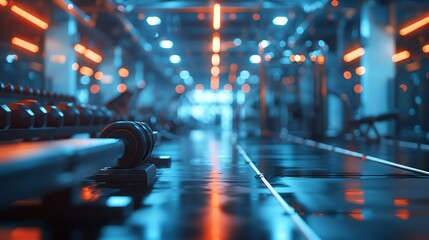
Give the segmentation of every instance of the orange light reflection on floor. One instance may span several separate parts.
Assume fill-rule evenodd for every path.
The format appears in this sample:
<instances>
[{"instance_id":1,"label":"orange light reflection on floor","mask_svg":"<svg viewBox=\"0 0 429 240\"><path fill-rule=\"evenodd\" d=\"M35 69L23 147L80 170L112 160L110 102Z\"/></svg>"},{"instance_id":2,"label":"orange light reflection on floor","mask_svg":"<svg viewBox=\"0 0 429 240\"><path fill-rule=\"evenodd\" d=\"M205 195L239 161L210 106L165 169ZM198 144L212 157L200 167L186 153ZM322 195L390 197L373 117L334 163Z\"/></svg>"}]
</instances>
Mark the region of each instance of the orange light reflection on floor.
<instances>
[{"instance_id":1,"label":"orange light reflection on floor","mask_svg":"<svg viewBox=\"0 0 429 240\"><path fill-rule=\"evenodd\" d=\"M13 240L21 240L25 239L26 240L38 240L42 239L42 233L40 228L30 227L18 227L20 228L15 228L11 231L10 235L10 239Z\"/></svg>"},{"instance_id":2,"label":"orange light reflection on floor","mask_svg":"<svg viewBox=\"0 0 429 240\"><path fill-rule=\"evenodd\" d=\"M204 218L203 235L201 239L208 239L212 240L229 239L229 235L230 231L234 224L229 216L224 213L221 208L221 203L226 200L223 192L220 169L219 157L219 142L213 141L209 143L210 160L211 168L208 185L209 193L209 204L208 202L206 217Z\"/></svg>"},{"instance_id":3,"label":"orange light reflection on floor","mask_svg":"<svg viewBox=\"0 0 429 240\"><path fill-rule=\"evenodd\" d=\"M409 210L405 209L398 209L395 214L396 217L401 219L404 220L408 220L410 216Z\"/></svg>"},{"instance_id":4,"label":"orange light reflection on floor","mask_svg":"<svg viewBox=\"0 0 429 240\"><path fill-rule=\"evenodd\" d=\"M355 219L355 220L362 221L364 220L364 216L361 209L354 209L356 210L352 210L352 212L348 215L351 217Z\"/></svg>"},{"instance_id":5,"label":"orange light reflection on floor","mask_svg":"<svg viewBox=\"0 0 429 240\"><path fill-rule=\"evenodd\" d=\"M362 190L358 189L347 189L344 194L345 196L345 200L349 202L358 204L363 205L364 203L364 193Z\"/></svg>"}]
</instances>

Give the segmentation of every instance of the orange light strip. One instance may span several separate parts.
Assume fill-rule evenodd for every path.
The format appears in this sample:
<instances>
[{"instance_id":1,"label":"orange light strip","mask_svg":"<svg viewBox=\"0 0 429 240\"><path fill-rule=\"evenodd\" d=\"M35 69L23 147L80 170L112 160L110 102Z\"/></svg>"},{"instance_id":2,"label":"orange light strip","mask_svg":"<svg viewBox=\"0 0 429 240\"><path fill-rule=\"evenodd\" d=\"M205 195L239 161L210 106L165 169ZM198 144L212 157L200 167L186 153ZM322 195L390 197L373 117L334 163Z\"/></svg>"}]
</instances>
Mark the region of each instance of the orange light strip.
<instances>
[{"instance_id":1,"label":"orange light strip","mask_svg":"<svg viewBox=\"0 0 429 240\"><path fill-rule=\"evenodd\" d=\"M429 24L429 16L420 20L405 27L401 29L400 30L400 35L404 36L428 24Z\"/></svg>"},{"instance_id":2,"label":"orange light strip","mask_svg":"<svg viewBox=\"0 0 429 240\"><path fill-rule=\"evenodd\" d=\"M94 70L90 68L85 66L82 66L80 70L80 72L81 74L89 77L92 76L94 71L92 71Z\"/></svg>"},{"instance_id":3,"label":"orange light strip","mask_svg":"<svg viewBox=\"0 0 429 240\"><path fill-rule=\"evenodd\" d=\"M392 61L396 63L397 62L399 62L409 58L410 56L410 52L408 51L403 51L401 52L400 52L392 56Z\"/></svg>"},{"instance_id":4,"label":"orange light strip","mask_svg":"<svg viewBox=\"0 0 429 240\"><path fill-rule=\"evenodd\" d=\"M212 56L212 60L211 58L212 65L217 66L220 64L220 58L219 54L213 54Z\"/></svg>"},{"instance_id":5,"label":"orange light strip","mask_svg":"<svg viewBox=\"0 0 429 240\"><path fill-rule=\"evenodd\" d=\"M213 29L218 30L220 29L221 25L221 5L219 3L215 3L213 9Z\"/></svg>"},{"instance_id":6,"label":"orange light strip","mask_svg":"<svg viewBox=\"0 0 429 240\"><path fill-rule=\"evenodd\" d=\"M12 11L17 14L24 18L30 22L41 28L45 30L48 28L48 24L42 20L29 13L21 8L15 5L14 4L11 8Z\"/></svg>"},{"instance_id":7,"label":"orange light strip","mask_svg":"<svg viewBox=\"0 0 429 240\"><path fill-rule=\"evenodd\" d=\"M36 45L26 41L17 37L13 37L11 41L12 43L13 44L25 49L34 53L37 53L39 51L39 47Z\"/></svg>"},{"instance_id":8,"label":"orange light strip","mask_svg":"<svg viewBox=\"0 0 429 240\"><path fill-rule=\"evenodd\" d=\"M210 86L212 90L218 90L219 88L219 77L217 76L213 76L212 75L211 80Z\"/></svg>"},{"instance_id":9,"label":"orange light strip","mask_svg":"<svg viewBox=\"0 0 429 240\"><path fill-rule=\"evenodd\" d=\"M220 51L220 36L218 34L214 34L213 36L212 43L212 51L215 53L219 53Z\"/></svg>"},{"instance_id":10,"label":"orange light strip","mask_svg":"<svg viewBox=\"0 0 429 240\"><path fill-rule=\"evenodd\" d=\"M422 51L425 53L429 53L429 44L426 45L422 47Z\"/></svg>"},{"instance_id":11,"label":"orange light strip","mask_svg":"<svg viewBox=\"0 0 429 240\"><path fill-rule=\"evenodd\" d=\"M219 76L220 72L220 70L218 66L214 66L211 68L211 72L212 76L216 76L215 77Z\"/></svg>"},{"instance_id":12,"label":"orange light strip","mask_svg":"<svg viewBox=\"0 0 429 240\"><path fill-rule=\"evenodd\" d=\"M84 54L86 50L86 47L85 47L80 44L76 44L74 47L74 50L79 53L82 54Z\"/></svg>"},{"instance_id":13,"label":"orange light strip","mask_svg":"<svg viewBox=\"0 0 429 240\"><path fill-rule=\"evenodd\" d=\"M98 54L88 49L87 49L85 53L84 52L84 56L85 56L91 60L97 63L100 63L102 61L102 57Z\"/></svg>"},{"instance_id":14,"label":"orange light strip","mask_svg":"<svg viewBox=\"0 0 429 240\"><path fill-rule=\"evenodd\" d=\"M91 50L80 44L76 44L74 47L74 50L79 53L83 55L89 59L97 63L99 63L102 61L102 57L98 54Z\"/></svg>"},{"instance_id":15,"label":"orange light strip","mask_svg":"<svg viewBox=\"0 0 429 240\"><path fill-rule=\"evenodd\" d=\"M8 5L8 1L4 0L0 0L0 5L6 7Z\"/></svg>"},{"instance_id":16,"label":"orange light strip","mask_svg":"<svg viewBox=\"0 0 429 240\"><path fill-rule=\"evenodd\" d=\"M362 56L365 52L364 48L360 47L356 49L346 54L345 54L343 58L345 62L350 62Z\"/></svg>"}]
</instances>

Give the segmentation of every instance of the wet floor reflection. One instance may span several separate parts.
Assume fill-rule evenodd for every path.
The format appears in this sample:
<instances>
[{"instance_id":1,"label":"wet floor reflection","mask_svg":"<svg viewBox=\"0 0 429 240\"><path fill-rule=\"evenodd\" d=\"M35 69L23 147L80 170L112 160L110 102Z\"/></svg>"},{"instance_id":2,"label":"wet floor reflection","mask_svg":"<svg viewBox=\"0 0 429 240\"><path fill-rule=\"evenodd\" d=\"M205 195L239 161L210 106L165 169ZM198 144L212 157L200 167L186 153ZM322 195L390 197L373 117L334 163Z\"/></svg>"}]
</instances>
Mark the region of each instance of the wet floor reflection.
<instances>
[{"instance_id":1,"label":"wet floor reflection","mask_svg":"<svg viewBox=\"0 0 429 240\"><path fill-rule=\"evenodd\" d=\"M193 131L188 137L184 137L177 141L164 144L157 149L155 154L159 153L174 156L171 168L167 169L162 169L152 191L143 201L143 208L135 212L128 223L132 226L140 228L145 239L271 239L300 239L292 222L268 191L254 176L251 170L244 160L238 157L230 141L230 135L212 132Z\"/></svg>"},{"instance_id":2,"label":"wet floor reflection","mask_svg":"<svg viewBox=\"0 0 429 240\"><path fill-rule=\"evenodd\" d=\"M170 168L161 168L157 170L157 180L151 190L142 189L139 198L132 198L140 202L130 217L123 222L117 222L101 227L101 232L96 231L100 239L207 239L211 240L232 239L302 239L295 225L266 188L254 175L253 171L231 143L230 135L209 131L193 131L187 136L157 146L154 155L172 155L172 164ZM429 232L427 225L429 218L429 192L425 190L429 184L428 178L402 170L330 151L275 140L241 139L240 144L284 200L286 200L322 239L427 239ZM92 185L85 185L80 192L80 198L85 202L93 203L119 193L113 189L99 189ZM0 239L13 239L11 234L23 234L30 239L44 239L44 231L32 229L0 228ZM366 150L375 156L398 156L389 152L393 146L377 146L369 146L367 150L362 144L357 144L356 151ZM394 150L401 153L400 160L406 163L426 159L418 152ZM85 236L82 229L79 236Z\"/></svg>"},{"instance_id":3,"label":"wet floor reflection","mask_svg":"<svg viewBox=\"0 0 429 240\"><path fill-rule=\"evenodd\" d=\"M0 239L21 240L42 240L42 231L40 228L34 227L17 227L13 228L0 228Z\"/></svg>"},{"instance_id":4,"label":"wet floor reflection","mask_svg":"<svg viewBox=\"0 0 429 240\"><path fill-rule=\"evenodd\" d=\"M261 166L265 169L264 175L278 188L284 188L289 187L290 194L283 195L284 199L296 206L301 206L298 210L304 212L305 219L314 230L324 239L399 239L403 238L412 239L423 239L429 236L429 230L423 223L429 220L429 193L423 190L425 185L429 184L429 179L423 176L377 163L324 150L313 148L309 146L273 141L265 145L254 141L247 141L245 148L249 155ZM363 144L359 144L353 147L357 151L369 152L374 156L393 156L406 163L420 161L429 159L423 158L421 153L380 145L369 145L367 150ZM394 155L400 151L400 156Z\"/></svg>"}]
</instances>

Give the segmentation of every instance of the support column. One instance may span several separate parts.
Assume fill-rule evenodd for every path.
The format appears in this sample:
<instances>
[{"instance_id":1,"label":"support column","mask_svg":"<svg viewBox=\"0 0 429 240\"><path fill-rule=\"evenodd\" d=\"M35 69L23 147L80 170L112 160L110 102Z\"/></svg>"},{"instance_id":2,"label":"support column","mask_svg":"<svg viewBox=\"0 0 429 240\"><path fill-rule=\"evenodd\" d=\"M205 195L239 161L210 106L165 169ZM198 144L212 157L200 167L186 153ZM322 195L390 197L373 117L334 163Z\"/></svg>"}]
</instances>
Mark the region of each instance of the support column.
<instances>
[{"instance_id":1,"label":"support column","mask_svg":"<svg viewBox=\"0 0 429 240\"><path fill-rule=\"evenodd\" d=\"M266 75L264 63L263 58L264 50L265 49L260 46L259 47L259 54L261 61L260 59L259 68L259 83L260 93L259 91L260 99L260 130L261 136L268 136L270 133L268 128L267 127L267 115L266 94Z\"/></svg>"},{"instance_id":2,"label":"support column","mask_svg":"<svg viewBox=\"0 0 429 240\"><path fill-rule=\"evenodd\" d=\"M360 31L365 52L361 59L362 66L366 68L366 72L361 78L361 83L363 87L363 91L361 95L362 111L362 115L377 115L392 111L394 107L394 94L393 96L394 88L395 65L392 61L391 58L395 51L395 40L394 27L390 24L389 17L389 8L381 5L375 1L368 1L362 6L361 27ZM377 128L382 136L392 133L387 122L377 123Z\"/></svg>"},{"instance_id":3,"label":"support column","mask_svg":"<svg viewBox=\"0 0 429 240\"><path fill-rule=\"evenodd\" d=\"M54 92L72 95L76 94L77 86L77 74L71 67L73 63L77 63L76 54L73 47L77 38L77 24L74 18L63 11L59 10L54 7L52 17L56 21L51 21L52 25L46 30L45 49L45 56L44 60L45 70L44 74L47 85L47 89Z\"/></svg>"}]
</instances>

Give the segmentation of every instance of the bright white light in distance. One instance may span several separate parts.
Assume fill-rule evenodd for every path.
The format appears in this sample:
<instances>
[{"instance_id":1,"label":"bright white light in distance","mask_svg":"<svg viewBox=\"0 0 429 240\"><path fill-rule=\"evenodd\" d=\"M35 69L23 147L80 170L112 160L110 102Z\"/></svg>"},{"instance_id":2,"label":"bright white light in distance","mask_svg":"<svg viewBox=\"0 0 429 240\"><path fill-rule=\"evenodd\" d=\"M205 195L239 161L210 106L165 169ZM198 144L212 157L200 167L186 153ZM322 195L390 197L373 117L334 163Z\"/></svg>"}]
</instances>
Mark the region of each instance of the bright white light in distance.
<instances>
[{"instance_id":1,"label":"bright white light in distance","mask_svg":"<svg viewBox=\"0 0 429 240\"><path fill-rule=\"evenodd\" d=\"M171 55L169 59L171 63L176 64L180 63L181 61L181 57L178 55Z\"/></svg>"},{"instance_id":2,"label":"bright white light in distance","mask_svg":"<svg viewBox=\"0 0 429 240\"><path fill-rule=\"evenodd\" d=\"M250 56L249 60L250 62L255 64L260 63L261 59L262 58L258 55L253 55L251 56Z\"/></svg>"},{"instance_id":3,"label":"bright white light in distance","mask_svg":"<svg viewBox=\"0 0 429 240\"><path fill-rule=\"evenodd\" d=\"M259 44L262 48L264 48L268 47L270 43L268 43L270 42L266 40L262 40Z\"/></svg>"},{"instance_id":4,"label":"bright white light in distance","mask_svg":"<svg viewBox=\"0 0 429 240\"><path fill-rule=\"evenodd\" d=\"M170 40L163 40L159 42L159 46L162 48L167 49L169 49L173 47L173 42Z\"/></svg>"},{"instance_id":5,"label":"bright white light in distance","mask_svg":"<svg viewBox=\"0 0 429 240\"><path fill-rule=\"evenodd\" d=\"M154 26L159 25L161 23L161 19L159 17L155 16L149 16L151 17L147 17L146 21L149 25Z\"/></svg>"},{"instance_id":6,"label":"bright white light in distance","mask_svg":"<svg viewBox=\"0 0 429 240\"><path fill-rule=\"evenodd\" d=\"M288 20L288 18L284 16L279 16L275 17L272 21L272 22L274 25L283 26L287 24Z\"/></svg>"}]
</instances>

